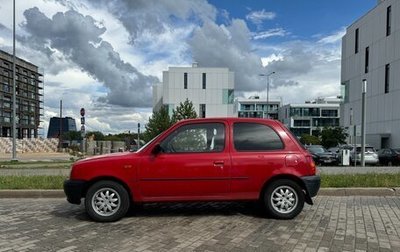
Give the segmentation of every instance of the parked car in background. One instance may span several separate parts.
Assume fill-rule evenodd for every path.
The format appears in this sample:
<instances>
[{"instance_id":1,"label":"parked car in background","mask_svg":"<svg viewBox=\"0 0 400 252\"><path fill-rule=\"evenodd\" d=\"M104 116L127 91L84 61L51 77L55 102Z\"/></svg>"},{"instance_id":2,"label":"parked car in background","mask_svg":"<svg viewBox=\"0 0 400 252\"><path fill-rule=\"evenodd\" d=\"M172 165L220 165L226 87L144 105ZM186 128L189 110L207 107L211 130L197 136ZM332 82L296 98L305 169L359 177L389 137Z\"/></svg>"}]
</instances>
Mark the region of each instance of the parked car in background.
<instances>
[{"instance_id":1,"label":"parked car in background","mask_svg":"<svg viewBox=\"0 0 400 252\"><path fill-rule=\"evenodd\" d=\"M338 160L336 154L326 150L323 146L319 145L309 145L311 146L307 146L307 149L311 154L313 158L315 163L318 165L336 165L338 164Z\"/></svg>"},{"instance_id":2,"label":"parked car in background","mask_svg":"<svg viewBox=\"0 0 400 252\"><path fill-rule=\"evenodd\" d=\"M125 152L88 158L77 161L72 166L70 178L64 182L64 189L68 202L79 205L83 197L88 215L94 220L104 222L115 221L123 217L133 203L138 204L149 202L220 201L259 201L264 207L266 212L272 217L283 219L292 219L301 212L305 202L312 205L312 197L316 196L320 186L320 177L310 153L298 142L296 137L281 123L274 120L247 118L210 118L180 121L135 152Z\"/></svg>"},{"instance_id":3,"label":"parked car in background","mask_svg":"<svg viewBox=\"0 0 400 252\"><path fill-rule=\"evenodd\" d=\"M364 158L366 166L367 165L375 165L379 164L379 160L378 155L375 149L371 146L365 146L365 153ZM355 162L357 163L361 163L361 146L357 146L356 149L356 153L352 152L351 152L350 156L350 160L354 163Z\"/></svg>"},{"instance_id":4,"label":"parked car in background","mask_svg":"<svg viewBox=\"0 0 400 252\"><path fill-rule=\"evenodd\" d=\"M339 162L339 153L340 147L330 147L332 148L328 148L328 151L332 153L333 153L334 156L337 161Z\"/></svg>"},{"instance_id":5,"label":"parked car in background","mask_svg":"<svg viewBox=\"0 0 400 252\"><path fill-rule=\"evenodd\" d=\"M400 148L393 149L391 148L385 148L387 149L382 149L378 151L379 164L386 165L390 166L395 165L400 165Z\"/></svg>"},{"instance_id":6,"label":"parked car in background","mask_svg":"<svg viewBox=\"0 0 400 252\"><path fill-rule=\"evenodd\" d=\"M361 145L357 144L355 148L354 145L347 145L341 146L341 149L346 149L350 150L350 163L353 164L356 162L357 164L361 163ZM365 149L365 164L368 165L375 165L379 164L379 160L378 155L376 151L372 146L366 144ZM339 150L339 158L340 160L341 150Z\"/></svg>"}]
</instances>

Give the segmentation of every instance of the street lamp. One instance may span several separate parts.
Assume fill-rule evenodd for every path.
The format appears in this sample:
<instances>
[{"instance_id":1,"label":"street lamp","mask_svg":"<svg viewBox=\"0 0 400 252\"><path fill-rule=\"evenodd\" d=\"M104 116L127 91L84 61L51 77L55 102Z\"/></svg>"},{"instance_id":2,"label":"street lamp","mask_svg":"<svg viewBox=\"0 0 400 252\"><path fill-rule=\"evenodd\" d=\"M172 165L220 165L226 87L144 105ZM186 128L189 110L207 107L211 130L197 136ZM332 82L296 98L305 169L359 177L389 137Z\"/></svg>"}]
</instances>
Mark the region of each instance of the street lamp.
<instances>
[{"instance_id":1,"label":"street lamp","mask_svg":"<svg viewBox=\"0 0 400 252\"><path fill-rule=\"evenodd\" d=\"M366 130L366 99L367 85L367 81L368 80L364 79L362 81L362 113L361 132L361 166L364 167L365 165L365 150Z\"/></svg>"},{"instance_id":2,"label":"street lamp","mask_svg":"<svg viewBox=\"0 0 400 252\"><path fill-rule=\"evenodd\" d=\"M16 24L15 17L15 0L13 2L13 59L13 99L12 97L13 105L12 114L13 118L12 129L12 161L17 161L16 150L16 72L15 74L16 68L16 62L15 41L15 22Z\"/></svg>"},{"instance_id":3,"label":"street lamp","mask_svg":"<svg viewBox=\"0 0 400 252\"><path fill-rule=\"evenodd\" d=\"M267 111L266 109L267 118L269 118L269 110L268 112L269 108L269 76L272 76L270 75L275 74L274 70L273 72L271 72L267 74L259 74L259 76L263 76L264 78L264 75L267 79Z\"/></svg>"}]
</instances>

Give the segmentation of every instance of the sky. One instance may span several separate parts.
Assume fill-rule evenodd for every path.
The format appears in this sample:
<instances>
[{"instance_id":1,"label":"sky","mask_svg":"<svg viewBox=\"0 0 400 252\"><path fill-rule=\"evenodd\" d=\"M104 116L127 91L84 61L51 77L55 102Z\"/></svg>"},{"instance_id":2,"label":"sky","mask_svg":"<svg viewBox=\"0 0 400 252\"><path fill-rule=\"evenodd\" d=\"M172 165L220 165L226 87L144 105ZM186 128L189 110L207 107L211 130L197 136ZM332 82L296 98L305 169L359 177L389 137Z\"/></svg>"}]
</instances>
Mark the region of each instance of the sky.
<instances>
[{"instance_id":1,"label":"sky","mask_svg":"<svg viewBox=\"0 0 400 252\"><path fill-rule=\"evenodd\" d=\"M202 67L227 67L235 73L235 97L247 97L255 94L266 98L266 81L258 74L276 71L271 77L269 97L282 99L283 103L300 103L320 97L330 97L340 95L340 73L341 39L347 27L375 6L377 0L337 0L333 1L307 0L300 1L288 0L275 1L271 0L122 0L25 0L16 2L16 48L17 56L39 66L44 75L44 111L41 134L46 137L50 117L59 116L59 101L63 99L63 116L71 116L80 122L79 108L85 107L86 113L86 127L88 131L101 131L105 133L137 132L137 123L145 124L151 115L152 107L152 85L162 82L162 72L173 66L189 66L196 61ZM12 53L12 0L0 0L0 49Z\"/></svg>"}]
</instances>

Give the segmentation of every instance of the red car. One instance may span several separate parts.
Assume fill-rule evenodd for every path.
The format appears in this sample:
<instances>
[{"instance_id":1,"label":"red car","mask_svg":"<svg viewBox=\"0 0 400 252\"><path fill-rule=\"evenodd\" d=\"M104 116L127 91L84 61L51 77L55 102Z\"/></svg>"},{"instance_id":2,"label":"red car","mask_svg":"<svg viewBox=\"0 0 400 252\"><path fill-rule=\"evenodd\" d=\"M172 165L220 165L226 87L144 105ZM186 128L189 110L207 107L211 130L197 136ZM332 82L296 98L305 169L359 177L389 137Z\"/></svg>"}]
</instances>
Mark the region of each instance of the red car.
<instances>
[{"instance_id":1,"label":"red car","mask_svg":"<svg viewBox=\"0 0 400 252\"><path fill-rule=\"evenodd\" d=\"M128 152L86 158L73 164L70 177L64 184L64 190L69 203L80 204L81 198L85 198L86 211L93 220L100 221L115 221L124 216L133 203L193 201L260 201L271 216L276 218L289 219L298 215L302 210L305 202L312 205L312 199L318 192L320 185L320 177L316 173L316 167L311 156L283 124L274 120L246 118L212 118L185 120L179 122L134 153Z\"/></svg>"}]
</instances>

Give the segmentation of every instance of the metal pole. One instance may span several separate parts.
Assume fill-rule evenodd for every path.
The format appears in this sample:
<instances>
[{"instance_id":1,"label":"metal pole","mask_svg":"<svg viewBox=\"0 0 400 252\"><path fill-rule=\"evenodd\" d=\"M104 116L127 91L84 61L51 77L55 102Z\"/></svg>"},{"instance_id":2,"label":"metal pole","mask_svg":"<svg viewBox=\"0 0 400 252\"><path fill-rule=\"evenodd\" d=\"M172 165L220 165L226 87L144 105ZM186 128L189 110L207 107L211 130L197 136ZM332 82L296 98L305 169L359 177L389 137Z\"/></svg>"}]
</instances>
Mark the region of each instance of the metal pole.
<instances>
[{"instance_id":1,"label":"metal pole","mask_svg":"<svg viewBox=\"0 0 400 252\"><path fill-rule=\"evenodd\" d=\"M13 139L12 155L12 159L13 161L17 161L16 150L16 72L16 68L15 64L16 64L15 35L15 22L16 24L15 17L15 0L13 0L13 116L12 135Z\"/></svg>"},{"instance_id":2,"label":"metal pole","mask_svg":"<svg viewBox=\"0 0 400 252\"><path fill-rule=\"evenodd\" d=\"M138 123L138 129L137 144L137 148L139 151L140 147L140 123Z\"/></svg>"},{"instance_id":3,"label":"metal pole","mask_svg":"<svg viewBox=\"0 0 400 252\"><path fill-rule=\"evenodd\" d=\"M362 136L361 141L361 166L364 167L365 165L365 151L366 127L366 100L367 84L367 80L365 79L363 79L362 84L362 115L361 134Z\"/></svg>"},{"instance_id":4,"label":"metal pole","mask_svg":"<svg viewBox=\"0 0 400 252\"><path fill-rule=\"evenodd\" d=\"M60 129L59 138L59 151L63 150L62 149L62 121L63 123L62 116L62 100L60 100L60 127L59 131Z\"/></svg>"},{"instance_id":5,"label":"metal pole","mask_svg":"<svg viewBox=\"0 0 400 252\"><path fill-rule=\"evenodd\" d=\"M356 130L356 125L353 126L353 119L354 113L353 115L353 110L354 109L350 108L350 127L352 130L352 134L350 134L351 137L353 141L349 143L352 144L353 144L354 148L354 166L356 167L357 163L356 165L356 135L357 137ZM351 156L351 153L350 154Z\"/></svg>"},{"instance_id":6,"label":"metal pole","mask_svg":"<svg viewBox=\"0 0 400 252\"><path fill-rule=\"evenodd\" d=\"M267 118L269 118L269 76L276 73L274 72L272 72L268 74L259 74L259 76L263 76L267 77L267 108L266 110Z\"/></svg>"},{"instance_id":7,"label":"metal pole","mask_svg":"<svg viewBox=\"0 0 400 252\"><path fill-rule=\"evenodd\" d=\"M267 108L266 112L267 116L267 119L269 119L269 77L270 75L271 74L267 75Z\"/></svg>"}]
</instances>

